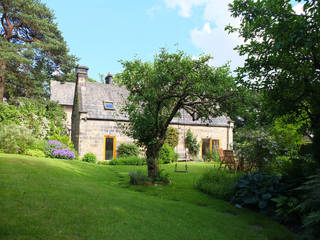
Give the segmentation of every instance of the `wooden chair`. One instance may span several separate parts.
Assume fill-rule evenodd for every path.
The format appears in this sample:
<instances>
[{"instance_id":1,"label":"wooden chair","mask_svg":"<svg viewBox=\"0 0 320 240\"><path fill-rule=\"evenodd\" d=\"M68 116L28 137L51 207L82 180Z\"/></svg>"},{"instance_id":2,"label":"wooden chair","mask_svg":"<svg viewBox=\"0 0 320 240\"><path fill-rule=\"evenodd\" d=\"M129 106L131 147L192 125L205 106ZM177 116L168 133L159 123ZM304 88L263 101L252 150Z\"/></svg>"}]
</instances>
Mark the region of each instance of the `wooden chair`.
<instances>
[{"instance_id":1,"label":"wooden chair","mask_svg":"<svg viewBox=\"0 0 320 240\"><path fill-rule=\"evenodd\" d=\"M227 166L229 169L230 170L234 169L235 171L235 173L238 169L238 163L235 159L235 154L234 156L233 150L224 150L224 157L225 167Z\"/></svg>"},{"instance_id":2,"label":"wooden chair","mask_svg":"<svg viewBox=\"0 0 320 240\"><path fill-rule=\"evenodd\" d=\"M220 163L219 170L225 162L224 161L224 152L222 148L219 148L218 150L218 154L220 158Z\"/></svg>"}]
</instances>

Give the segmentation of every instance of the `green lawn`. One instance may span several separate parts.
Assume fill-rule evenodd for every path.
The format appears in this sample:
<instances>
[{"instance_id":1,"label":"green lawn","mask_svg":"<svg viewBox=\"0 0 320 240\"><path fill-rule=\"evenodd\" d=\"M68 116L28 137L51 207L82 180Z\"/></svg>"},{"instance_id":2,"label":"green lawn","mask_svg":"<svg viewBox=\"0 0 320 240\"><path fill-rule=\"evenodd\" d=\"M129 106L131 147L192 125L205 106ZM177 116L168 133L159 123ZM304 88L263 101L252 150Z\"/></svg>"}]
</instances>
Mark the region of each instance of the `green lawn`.
<instances>
[{"instance_id":1,"label":"green lawn","mask_svg":"<svg viewBox=\"0 0 320 240\"><path fill-rule=\"evenodd\" d=\"M258 239L282 240L293 239L293 235L282 226L263 216L244 209L240 210L223 201L216 200L200 192L193 188L193 181L212 164L196 163L190 164L188 173L173 173L174 165L162 166L169 172L173 182L167 186L134 187L128 185L128 171L144 167L120 166L105 166L90 164L78 161L56 160L15 155L0 154L0 239L7 239L128 239L189 239L242 240Z\"/></svg>"}]
</instances>

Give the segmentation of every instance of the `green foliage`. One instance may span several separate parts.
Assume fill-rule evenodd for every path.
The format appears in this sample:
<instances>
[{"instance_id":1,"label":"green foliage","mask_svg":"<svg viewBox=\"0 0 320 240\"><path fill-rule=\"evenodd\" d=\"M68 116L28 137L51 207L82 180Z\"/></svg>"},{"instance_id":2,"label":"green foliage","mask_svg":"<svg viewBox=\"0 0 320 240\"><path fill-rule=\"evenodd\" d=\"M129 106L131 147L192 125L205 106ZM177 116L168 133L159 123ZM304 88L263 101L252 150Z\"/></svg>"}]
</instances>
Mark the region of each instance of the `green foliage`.
<instances>
[{"instance_id":1,"label":"green foliage","mask_svg":"<svg viewBox=\"0 0 320 240\"><path fill-rule=\"evenodd\" d=\"M45 153L43 151L36 149L27 149L25 152L26 155L37 157L45 157Z\"/></svg>"},{"instance_id":2,"label":"green foliage","mask_svg":"<svg viewBox=\"0 0 320 240\"><path fill-rule=\"evenodd\" d=\"M65 145L65 148L67 148L75 154L75 158L77 159L79 158L78 154L79 153L75 150L74 145L71 140L69 136L65 135L54 134L49 137L49 140L54 140L59 142Z\"/></svg>"},{"instance_id":3,"label":"green foliage","mask_svg":"<svg viewBox=\"0 0 320 240\"><path fill-rule=\"evenodd\" d=\"M133 172L130 172L129 174L130 180L130 184L135 185L146 185L151 183L152 182L152 178L151 180L148 176L146 176L144 172L140 170L137 171Z\"/></svg>"},{"instance_id":4,"label":"green foliage","mask_svg":"<svg viewBox=\"0 0 320 240\"><path fill-rule=\"evenodd\" d=\"M299 222L300 218L300 214L297 208L299 201L300 200L295 197L290 196L290 197L282 195L283 196L275 197L277 198L272 198L271 200L276 203L275 209L274 213L278 220L282 222L287 223L292 222L292 220L295 220L295 222Z\"/></svg>"},{"instance_id":5,"label":"green foliage","mask_svg":"<svg viewBox=\"0 0 320 240\"><path fill-rule=\"evenodd\" d=\"M275 162L277 155L277 148L278 146L272 135L270 135L269 131L261 128L260 130L239 129L234 139L234 148L237 152L237 156L247 161L255 166L261 172L267 171L271 171L274 162Z\"/></svg>"},{"instance_id":6,"label":"green foliage","mask_svg":"<svg viewBox=\"0 0 320 240\"><path fill-rule=\"evenodd\" d=\"M159 156L158 163L163 164L165 164L175 162L178 160L178 154L174 152L174 149L172 147L165 143L162 147L159 153Z\"/></svg>"},{"instance_id":7,"label":"green foliage","mask_svg":"<svg viewBox=\"0 0 320 240\"><path fill-rule=\"evenodd\" d=\"M280 178L276 177L276 176L258 173L252 173L254 174L247 175L243 177L236 183L235 188L235 193L231 201L237 205L235 206L242 207L249 207L263 211L271 210L273 204L272 199L280 196L284 192L284 187L282 183L280 183Z\"/></svg>"},{"instance_id":8,"label":"green foliage","mask_svg":"<svg viewBox=\"0 0 320 240\"><path fill-rule=\"evenodd\" d=\"M154 183L169 184L170 182L169 173L165 172L165 170L164 169L160 169L157 173L154 179L153 180Z\"/></svg>"},{"instance_id":9,"label":"green foliage","mask_svg":"<svg viewBox=\"0 0 320 240\"><path fill-rule=\"evenodd\" d=\"M231 174L224 171L220 171L215 169L211 169L204 172L201 176L195 183L195 187L201 191L206 193L216 198L221 199L228 201L230 201L234 193L234 186L237 182L239 178L242 175Z\"/></svg>"},{"instance_id":10,"label":"green foliage","mask_svg":"<svg viewBox=\"0 0 320 240\"><path fill-rule=\"evenodd\" d=\"M104 161L106 160L102 161L98 161L97 164L100 165L109 165L109 161Z\"/></svg>"},{"instance_id":11,"label":"green foliage","mask_svg":"<svg viewBox=\"0 0 320 240\"><path fill-rule=\"evenodd\" d=\"M141 158L133 156L129 156L131 157L117 158L115 158L109 161L109 165L144 165L146 164L146 160L145 158Z\"/></svg>"},{"instance_id":12,"label":"green foliage","mask_svg":"<svg viewBox=\"0 0 320 240\"><path fill-rule=\"evenodd\" d=\"M165 144L166 142L170 147L174 148L178 145L179 137L177 129L172 127L168 127L166 134L165 140Z\"/></svg>"},{"instance_id":13,"label":"green foliage","mask_svg":"<svg viewBox=\"0 0 320 240\"><path fill-rule=\"evenodd\" d=\"M155 56L153 62L143 62L138 59L131 61L121 61L124 69L117 81L120 86L124 86L129 92L126 103L122 110L128 117L129 124L122 124L124 133L146 148L146 155L148 159L148 176L154 178L157 171L157 162L159 151L164 143L168 126L174 117L178 115L179 111L183 109L188 113L192 115L195 120L201 119L208 120L213 117L220 116L227 112L234 112L234 106L238 103L237 99L239 96L234 80L230 73L229 66L225 65L221 67L211 67L208 61L212 58L209 56L201 56L195 60L181 51L174 53L168 53L166 49L161 49L159 54Z\"/></svg>"},{"instance_id":14,"label":"green foliage","mask_svg":"<svg viewBox=\"0 0 320 240\"><path fill-rule=\"evenodd\" d=\"M211 161L220 162L220 158L217 150L215 149L212 150L214 151L210 151L209 148L206 153L203 157L203 160L207 162L207 161Z\"/></svg>"},{"instance_id":15,"label":"green foliage","mask_svg":"<svg viewBox=\"0 0 320 240\"><path fill-rule=\"evenodd\" d=\"M139 148L136 144L132 143L124 143L120 144L117 150L118 158L123 158L132 156L137 157L139 156L141 152Z\"/></svg>"},{"instance_id":16,"label":"green foliage","mask_svg":"<svg viewBox=\"0 0 320 240\"><path fill-rule=\"evenodd\" d=\"M35 143L35 139L32 135L32 132L27 127L17 125L13 123L12 124L4 125L5 124L0 124L0 149L1 149L6 153L17 153L21 154L25 153L27 149L28 149Z\"/></svg>"},{"instance_id":17,"label":"green foliage","mask_svg":"<svg viewBox=\"0 0 320 240\"><path fill-rule=\"evenodd\" d=\"M5 90L5 95L7 99L18 96L28 97L32 97L36 96L41 97L47 96L48 92L48 83L54 71L59 68L63 74L56 79L63 80L65 75L75 66L75 57L69 55L67 46L54 20L54 15L52 11L46 7L46 5L38 0L12 0L10 1L0 1L0 16L4 22L0 26L1 35L0 40L0 65L1 69L0 76L0 83L4 83L0 89L0 103L3 99L3 90Z\"/></svg>"},{"instance_id":18,"label":"green foliage","mask_svg":"<svg viewBox=\"0 0 320 240\"><path fill-rule=\"evenodd\" d=\"M47 138L51 135L56 134L66 134L66 131L64 123L65 118L65 114L62 108L55 102L49 100L37 99L18 98L14 99L11 99L10 104L6 103L0 103L0 123L4 124L8 124L13 123L23 126L25 126L31 130L34 137L42 139Z\"/></svg>"},{"instance_id":19,"label":"green foliage","mask_svg":"<svg viewBox=\"0 0 320 240\"><path fill-rule=\"evenodd\" d=\"M314 30L320 28L319 7L319 1L299 1L303 6L303 12L296 14L290 1L284 0L273 2L266 0L257 1L253 0L234 0L230 7L231 12L233 17L239 18L241 22L238 27L227 26L228 32L237 32L245 41L236 48L241 56L246 56L246 60L244 66L238 69L239 83L255 89L259 89L265 99L264 104L265 109L273 116L280 116L294 113L297 119L307 119L308 127L306 133L313 133L313 151L315 161L320 161L320 99L319 95L320 87L320 49L318 46L319 31Z\"/></svg>"},{"instance_id":20,"label":"green foliage","mask_svg":"<svg viewBox=\"0 0 320 240\"><path fill-rule=\"evenodd\" d=\"M82 159L82 161L90 163L95 163L97 162L97 158L95 154L93 153L86 153Z\"/></svg>"},{"instance_id":21,"label":"green foliage","mask_svg":"<svg viewBox=\"0 0 320 240\"><path fill-rule=\"evenodd\" d=\"M185 140L185 145L188 149L189 150L189 154L192 156L194 156L198 155L198 154L200 150L200 145L201 144L197 143L196 137L194 137L190 129L188 129L187 134L187 136Z\"/></svg>"},{"instance_id":22,"label":"green foliage","mask_svg":"<svg viewBox=\"0 0 320 240\"><path fill-rule=\"evenodd\" d=\"M64 159L75 159L76 157L76 156L75 152L71 150L64 144L56 140L49 140L47 143L46 155L49 157L53 158Z\"/></svg>"},{"instance_id":23,"label":"green foliage","mask_svg":"<svg viewBox=\"0 0 320 240\"><path fill-rule=\"evenodd\" d=\"M69 148L74 149L74 146L69 136L66 135L62 136L61 136L57 134L53 134L53 135L49 137L49 140L56 140L63 144L64 144Z\"/></svg>"},{"instance_id":24,"label":"green foliage","mask_svg":"<svg viewBox=\"0 0 320 240\"><path fill-rule=\"evenodd\" d=\"M318 173L314 175L309 177L307 181L298 189L304 193L304 200L298 207L303 217L304 239L315 240L320 238L320 173L318 170Z\"/></svg>"}]
</instances>

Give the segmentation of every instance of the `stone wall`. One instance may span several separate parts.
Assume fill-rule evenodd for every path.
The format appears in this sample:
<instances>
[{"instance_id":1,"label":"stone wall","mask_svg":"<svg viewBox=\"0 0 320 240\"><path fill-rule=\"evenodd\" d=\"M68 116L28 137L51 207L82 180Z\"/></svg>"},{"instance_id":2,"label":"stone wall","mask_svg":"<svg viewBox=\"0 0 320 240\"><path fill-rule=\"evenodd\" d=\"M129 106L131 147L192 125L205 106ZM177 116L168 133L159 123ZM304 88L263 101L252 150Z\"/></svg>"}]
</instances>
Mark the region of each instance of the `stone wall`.
<instances>
[{"instance_id":1,"label":"stone wall","mask_svg":"<svg viewBox=\"0 0 320 240\"><path fill-rule=\"evenodd\" d=\"M80 123L79 146L79 156L82 157L85 153L90 152L95 153L99 161L104 159L104 136L116 136L116 148L122 143L134 142L132 141L134 140L126 136L122 133L120 128L115 121L93 120L85 120L85 116L82 114ZM179 143L175 150L183 158L185 154L184 140L187 134L189 128L195 137L196 136L198 142L201 143L201 139L206 138L210 138L220 140L220 145L223 149L227 149L227 141L228 127L217 127L197 126L175 125L171 125L178 130L179 138ZM232 133L232 127L229 132L229 143L232 143L233 134ZM201 157L201 150L197 158L200 159Z\"/></svg>"},{"instance_id":2,"label":"stone wall","mask_svg":"<svg viewBox=\"0 0 320 240\"><path fill-rule=\"evenodd\" d=\"M81 120L80 127L79 151L79 156L83 156L86 152L91 152L97 155L98 160L104 160L104 136L116 136L116 145L117 149L121 143L126 143L133 142L133 140L121 133L121 129L120 128L115 121L91 120Z\"/></svg>"},{"instance_id":3,"label":"stone wall","mask_svg":"<svg viewBox=\"0 0 320 240\"><path fill-rule=\"evenodd\" d=\"M72 110L72 106L64 105L62 105L62 108L66 114L66 118L65 123L67 127L68 131L69 137L71 137L71 122Z\"/></svg>"}]
</instances>

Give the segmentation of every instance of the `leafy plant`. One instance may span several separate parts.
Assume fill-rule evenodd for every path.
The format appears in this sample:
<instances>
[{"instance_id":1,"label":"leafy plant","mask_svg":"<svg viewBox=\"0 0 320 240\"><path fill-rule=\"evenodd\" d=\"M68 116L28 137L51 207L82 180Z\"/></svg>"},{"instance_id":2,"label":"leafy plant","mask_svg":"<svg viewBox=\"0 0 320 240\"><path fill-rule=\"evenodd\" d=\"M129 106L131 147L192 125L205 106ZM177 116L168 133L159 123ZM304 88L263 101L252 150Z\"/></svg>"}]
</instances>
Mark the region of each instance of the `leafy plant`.
<instances>
[{"instance_id":1,"label":"leafy plant","mask_svg":"<svg viewBox=\"0 0 320 240\"><path fill-rule=\"evenodd\" d=\"M300 220L300 214L298 210L297 211L297 207L300 202L298 198L290 196L290 197L283 195L280 196L275 198L270 199L276 203L275 210L275 216L282 222L286 223L291 222L294 220L295 222L299 222Z\"/></svg>"},{"instance_id":2,"label":"leafy plant","mask_svg":"<svg viewBox=\"0 0 320 240\"><path fill-rule=\"evenodd\" d=\"M258 130L254 130L246 129L238 130L235 136L234 141L234 148L236 151L238 157L244 159L250 163L250 164L255 166L259 172L270 171L277 156L277 149L278 145L274 138L267 129L262 128Z\"/></svg>"},{"instance_id":3,"label":"leafy plant","mask_svg":"<svg viewBox=\"0 0 320 240\"><path fill-rule=\"evenodd\" d=\"M165 143L167 143L170 147L174 148L178 145L179 137L177 129L172 127L168 127L166 134Z\"/></svg>"},{"instance_id":4,"label":"leafy plant","mask_svg":"<svg viewBox=\"0 0 320 240\"><path fill-rule=\"evenodd\" d=\"M305 193L303 203L299 204L298 208L303 216L303 222L304 234L303 232L304 239L312 240L316 240L320 238L320 170L318 173L314 175L309 177L307 181L298 189L304 193Z\"/></svg>"},{"instance_id":5,"label":"leafy plant","mask_svg":"<svg viewBox=\"0 0 320 240\"><path fill-rule=\"evenodd\" d=\"M158 182L166 184L169 184L170 182L169 173L165 172L164 169L160 169L157 174L155 178L154 177L153 182Z\"/></svg>"},{"instance_id":6,"label":"leafy plant","mask_svg":"<svg viewBox=\"0 0 320 240\"><path fill-rule=\"evenodd\" d=\"M47 149L46 154L47 156L52 158L67 159L75 159L76 157L75 153L68 148L67 147L66 145L56 140L49 140L47 144Z\"/></svg>"},{"instance_id":7,"label":"leafy plant","mask_svg":"<svg viewBox=\"0 0 320 240\"><path fill-rule=\"evenodd\" d=\"M37 157L45 157L45 153L43 151L36 149L27 149L25 153L27 155Z\"/></svg>"},{"instance_id":8,"label":"leafy plant","mask_svg":"<svg viewBox=\"0 0 320 240\"><path fill-rule=\"evenodd\" d=\"M178 154L174 152L173 148L167 144L164 144L161 149L159 153L159 158L158 163L163 164L169 163L177 161L178 158Z\"/></svg>"},{"instance_id":9,"label":"leafy plant","mask_svg":"<svg viewBox=\"0 0 320 240\"><path fill-rule=\"evenodd\" d=\"M137 157L139 156L141 152L139 148L136 144L132 143L123 143L121 144L120 144L117 150L118 156L120 158L128 157L132 156Z\"/></svg>"},{"instance_id":10,"label":"leafy plant","mask_svg":"<svg viewBox=\"0 0 320 240\"><path fill-rule=\"evenodd\" d=\"M132 172L129 173L130 181L129 179L130 183L130 184L135 185L146 185L152 182L152 179L151 179L146 175L145 174L143 171L139 170L138 171Z\"/></svg>"},{"instance_id":11,"label":"leafy plant","mask_svg":"<svg viewBox=\"0 0 320 240\"><path fill-rule=\"evenodd\" d=\"M21 154L26 152L26 150L32 146L36 140L35 139L32 135L32 131L23 126L20 126L16 124L12 123L8 125L6 125L0 124L0 149L1 149L6 153L17 153Z\"/></svg>"},{"instance_id":12,"label":"leafy plant","mask_svg":"<svg viewBox=\"0 0 320 240\"><path fill-rule=\"evenodd\" d=\"M117 158L115 158L109 161L109 165L144 165L146 164L146 160L145 158L141 158L132 156L131 157Z\"/></svg>"},{"instance_id":13,"label":"leafy plant","mask_svg":"<svg viewBox=\"0 0 320 240\"><path fill-rule=\"evenodd\" d=\"M235 188L235 193L231 201L237 205L235 206L242 207L250 207L255 209L259 209L265 211L273 207L274 202L271 201L271 199L279 197L283 193L284 189L284 185L280 182L280 178L272 175L263 174L259 173L253 173L243 177L236 183Z\"/></svg>"},{"instance_id":14,"label":"leafy plant","mask_svg":"<svg viewBox=\"0 0 320 240\"><path fill-rule=\"evenodd\" d=\"M220 158L217 150L215 149L212 150L214 151L210 151L209 149L205 152L207 153L203 156L203 160L205 161L209 161L220 162Z\"/></svg>"},{"instance_id":15,"label":"leafy plant","mask_svg":"<svg viewBox=\"0 0 320 240\"><path fill-rule=\"evenodd\" d=\"M95 154L93 153L86 153L82 159L82 161L90 163L95 163L97 162L97 158Z\"/></svg>"},{"instance_id":16,"label":"leafy plant","mask_svg":"<svg viewBox=\"0 0 320 240\"><path fill-rule=\"evenodd\" d=\"M193 135L190 129L188 129L187 134L187 136L185 140L185 145L188 149L191 156L196 156L199 152L200 150L200 146L199 142L198 144L196 139Z\"/></svg>"}]
</instances>

